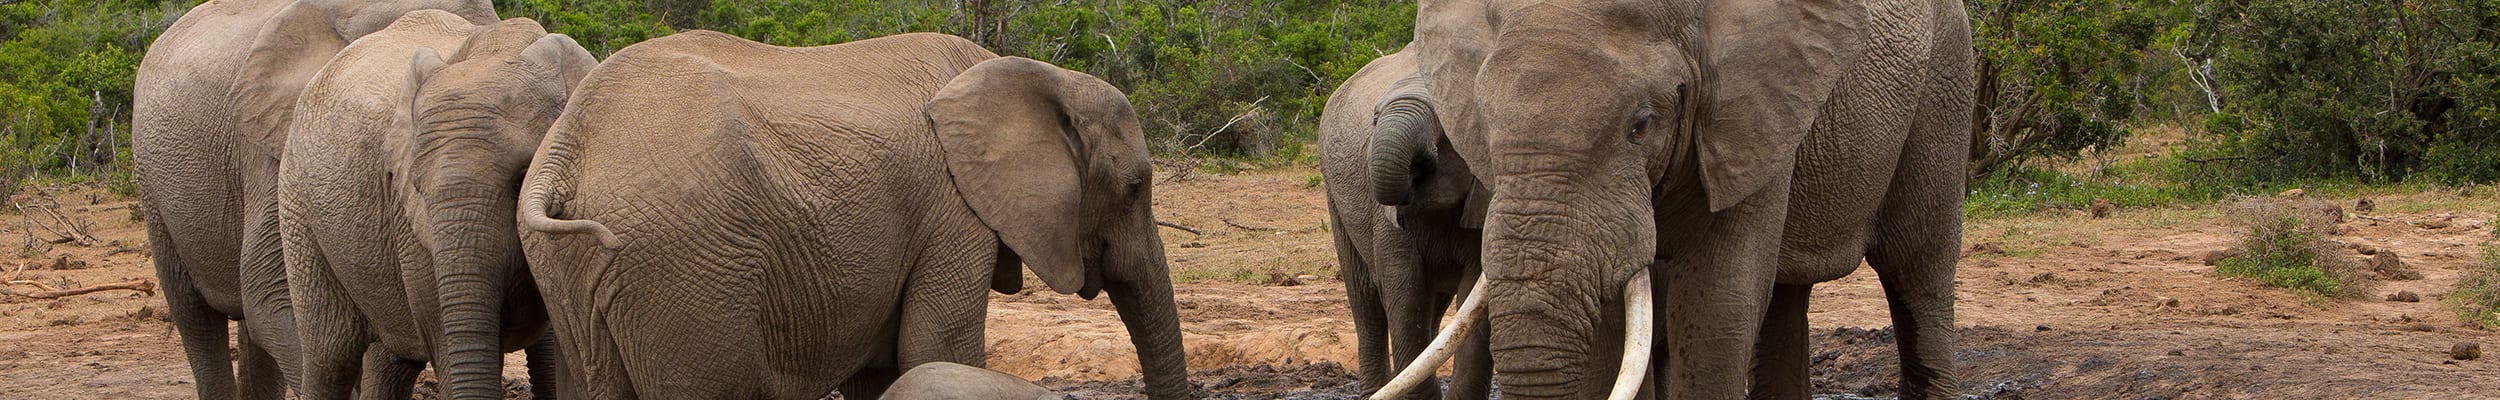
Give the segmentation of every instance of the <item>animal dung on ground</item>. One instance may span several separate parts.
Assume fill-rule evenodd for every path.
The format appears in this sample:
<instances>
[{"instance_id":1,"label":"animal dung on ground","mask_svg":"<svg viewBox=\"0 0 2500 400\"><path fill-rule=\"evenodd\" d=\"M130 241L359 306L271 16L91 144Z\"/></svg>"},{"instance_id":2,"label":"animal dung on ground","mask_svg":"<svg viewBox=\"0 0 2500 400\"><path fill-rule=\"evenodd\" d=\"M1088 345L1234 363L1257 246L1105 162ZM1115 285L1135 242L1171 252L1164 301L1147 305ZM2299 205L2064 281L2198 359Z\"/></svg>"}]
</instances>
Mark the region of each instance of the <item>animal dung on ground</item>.
<instances>
[{"instance_id":1,"label":"animal dung on ground","mask_svg":"<svg viewBox=\"0 0 2500 400\"><path fill-rule=\"evenodd\" d=\"M1982 242L1971 245L1968 249L1963 252L1963 256L1978 255L2002 255L2007 254L2007 251L1997 244L1992 242Z\"/></svg>"},{"instance_id":2,"label":"animal dung on ground","mask_svg":"<svg viewBox=\"0 0 2500 400\"><path fill-rule=\"evenodd\" d=\"M2465 341L2453 345L2449 352L2450 357L2455 360L2467 361L2479 359L2482 355L2482 351L2478 342L2472 341Z\"/></svg>"},{"instance_id":3,"label":"animal dung on ground","mask_svg":"<svg viewBox=\"0 0 2500 400\"><path fill-rule=\"evenodd\" d=\"M2420 222L2415 225L2425 229L2430 229L2434 230L2447 228L2453 225L2452 220L2453 216L2450 217L2426 221Z\"/></svg>"},{"instance_id":4,"label":"animal dung on ground","mask_svg":"<svg viewBox=\"0 0 2500 400\"><path fill-rule=\"evenodd\" d=\"M2412 303L2421 301L2417 293L2409 291L2399 291L2387 296L2387 301Z\"/></svg>"},{"instance_id":5,"label":"animal dung on ground","mask_svg":"<svg viewBox=\"0 0 2500 400\"><path fill-rule=\"evenodd\" d=\"M2422 275L2402 262L2396 252L2389 250L2381 250L2375 252L2370 258L2368 264L2371 270L2379 279L2400 281L2421 279Z\"/></svg>"}]
</instances>

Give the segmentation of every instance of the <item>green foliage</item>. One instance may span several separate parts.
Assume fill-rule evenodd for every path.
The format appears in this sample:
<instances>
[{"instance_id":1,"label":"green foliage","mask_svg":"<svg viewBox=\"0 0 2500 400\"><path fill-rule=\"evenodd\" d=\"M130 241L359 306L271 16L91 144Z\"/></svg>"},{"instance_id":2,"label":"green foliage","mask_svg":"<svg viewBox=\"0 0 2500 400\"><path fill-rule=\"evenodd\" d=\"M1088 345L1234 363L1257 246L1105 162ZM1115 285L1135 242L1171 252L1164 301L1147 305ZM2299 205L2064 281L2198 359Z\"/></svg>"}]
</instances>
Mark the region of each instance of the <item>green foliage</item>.
<instances>
[{"instance_id":1,"label":"green foliage","mask_svg":"<svg viewBox=\"0 0 2500 400\"><path fill-rule=\"evenodd\" d=\"M2170 3L2150 0L2124 0L2096 2L1981 1L1968 3L1974 28L1978 78L1971 154L1973 176L1978 177L2031 160L2049 158L2074 159L2085 149L2114 147L2130 133L2125 127L2157 92L2147 86L2173 81L2144 78L2161 70L2146 68L2146 61L2168 58L2156 44L2176 24Z\"/></svg>"},{"instance_id":2,"label":"green foliage","mask_svg":"<svg viewBox=\"0 0 2500 400\"><path fill-rule=\"evenodd\" d=\"M10 188L28 177L50 174L89 175L126 183L129 116L134 74L145 47L188 6L187 2L135 0L26 0L0 5L0 61L0 166Z\"/></svg>"},{"instance_id":3,"label":"green foliage","mask_svg":"<svg viewBox=\"0 0 2500 400\"><path fill-rule=\"evenodd\" d=\"M2356 297L2366 293L2371 283L2363 266L2343 256L2323 240L2332 224L2300 210L2303 206L2251 201L2242 217L2250 222L2250 229L2238 244L2246 254L2221 260L2215 264L2217 272L2224 275L2253 278L2267 285L2292 289L2313 301Z\"/></svg>"},{"instance_id":4,"label":"green foliage","mask_svg":"<svg viewBox=\"0 0 2500 400\"><path fill-rule=\"evenodd\" d=\"M2500 175L2500 99L2500 57L2494 54L2500 39L2500 0L2418 0L2383 2L2238 0L2213 2L2197 22L2210 30L2214 49L2201 56L2213 60L2224 88L2225 110L2210 117L2206 126L2221 137L2197 143L2247 160L2233 164L2253 179L2267 181L2319 177L2349 177L2374 181L2399 181L2416 174L2447 182L2491 182Z\"/></svg>"},{"instance_id":5,"label":"green foliage","mask_svg":"<svg viewBox=\"0 0 2500 400\"><path fill-rule=\"evenodd\" d=\"M2445 300L2451 308L2457 312L2460 320L2492 328L2500 328L2500 251L2486 242L2480 262L2473 264L2463 279L2458 282L2455 290L2446 296Z\"/></svg>"}]
</instances>

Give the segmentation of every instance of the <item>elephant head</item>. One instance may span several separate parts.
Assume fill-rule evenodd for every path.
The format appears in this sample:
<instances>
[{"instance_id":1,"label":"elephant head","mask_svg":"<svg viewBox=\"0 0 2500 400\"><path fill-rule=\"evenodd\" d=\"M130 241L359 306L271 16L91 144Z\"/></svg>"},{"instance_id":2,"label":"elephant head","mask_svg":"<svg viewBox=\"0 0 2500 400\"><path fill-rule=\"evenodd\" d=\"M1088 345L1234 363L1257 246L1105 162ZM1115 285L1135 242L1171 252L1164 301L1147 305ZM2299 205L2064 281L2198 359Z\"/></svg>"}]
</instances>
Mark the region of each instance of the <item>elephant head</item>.
<instances>
[{"instance_id":1,"label":"elephant head","mask_svg":"<svg viewBox=\"0 0 2500 400\"><path fill-rule=\"evenodd\" d=\"M421 48L411 59L406 96L408 106L386 143L396 161L389 168L409 226L434 267L444 343L435 362L450 393L499 395L503 350L518 348L539 337L546 320L526 266L515 226L518 191L525 168L550 125L564 107L572 89L597 62L590 53L564 34L549 34L533 20L516 18L480 29L449 57Z\"/></svg>"},{"instance_id":2,"label":"elephant head","mask_svg":"<svg viewBox=\"0 0 2500 400\"><path fill-rule=\"evenodd\" d=\"M283 146L295 99L316 72L352 41L386 27L410 11L431 9L447 11L477 25L495 24L498 19L491 3L486 0L302 0L288 5L276 12L254 40L239 75L230 88L237 107L237 132L244 147L269 158L272 169L278 153Z\"/></svg>"},{"instance_id":3,"label":"elephant head","mask_svg":"<svg viewBox=\"0 0 2500 400\"><path fill-rule=\"evenodd\" d=\"M1611 321L1625 313L1626 283L1660 258L1661 218L1686 215L1738 216L1781 212L1797 149L1838 81L1844 63L1864 47L1858 30L1867 12L1853 1L1425 0L1420 6L1414 47L1419 53L1419 76L1395 90L1422 94L1391 99L1384 110L1412 108L1437 116L1454 148L1493 191L1485 210L1485 291L1497 376L1507 398L1593 398L1604 394L1620 367L1604 355L1647 356L1646 349L1624 349L1623 325ZM1741 347L1751 342L1750 331L1732 330L1675 343L1680 348ZM1754 299L1748 294L1700 287L1702 303L1732 307ZM1420 147L1406 153L1374 154L1375 176L1393 175ZM1716 250L1721 254L1775 254L1779 223L1772 222L1770 246ZM1769 270L1776 262L1718 266ZM1717 318L1682 314L1668 319ZM1749 348L1727 351L1741 357Z\"/></svg>"},{"instance_id":4,"label":"elephant head","mask_svg":"<svg viewBox=\"0 0 2500 400\"><path fill-rule=\"evenodd\" d=\"M1003 294L1021 290L1020 262L1054 290L1090 298L1107 290L1137 348L1151 398L1184 398L1188 392L1180 336L1162 244L1152 215L1152 172L1138 117L1119 89L1091 76L1020 57L1004 57L983 62L960 73L939 90L926 108L957 190L974 213L1002 242L992 286Z\"/></svg>"},{"instance_id":5,"label":"elephant head","mask_svg":"<svg viewBox=\"0 0 2500 400\"><path fill-rule=\"evenodd\" d=\"M1425 214L1443 213L1458 209L1462 228L1480 228L1490 193L1480 184L1462 157L1457 155L1429 101L1419 78L1411 77L1400 83L1375 106L1369 158L1372 189L1375 201L1396 208L1393 222L1405 227Z\"/></svg>"}]
</instances>

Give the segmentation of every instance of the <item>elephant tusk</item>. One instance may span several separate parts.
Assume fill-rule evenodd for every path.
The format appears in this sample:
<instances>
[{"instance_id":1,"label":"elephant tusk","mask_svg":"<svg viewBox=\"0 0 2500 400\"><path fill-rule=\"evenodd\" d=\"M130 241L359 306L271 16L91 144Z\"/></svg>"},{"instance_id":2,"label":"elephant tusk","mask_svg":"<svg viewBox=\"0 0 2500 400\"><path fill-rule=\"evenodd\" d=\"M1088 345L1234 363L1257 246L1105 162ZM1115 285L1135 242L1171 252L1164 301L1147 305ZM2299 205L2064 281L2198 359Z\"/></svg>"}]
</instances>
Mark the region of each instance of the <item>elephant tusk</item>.
<instances>
[{"instance_id":1,"label":"elephant tusk","mask_svg":"<svg viewBox=\"0 0 2500 400\"><path fill-rule=\"evenodd\" d=\"M1462 302L1454 319L1444 326L1437 336L1424 351L1393 379L1368 399L1381 400L1399 398L1420 384L1432 378L1441 365L1454 355L1456 346L1466 340L1467 336L1484 317L1482 299L1488 279L1479 276L1468 295Z\"/></svg>"},{"instance_id":2,"label":"elephant tusk","mask_svg":"<svg viewBox=\"0 0 2500 400\"><path fill-rule=\"evenodd\" d=\"M1615 383L1608 396L1608 400L1624 400L1633 399L1646 376L1654 348L1652 308L1652 294L1649 269L1643 268L1636 271L1624 289L1625 308L1624 313L1625 323L1624 352Z\"/></svg>"}]
</instances>

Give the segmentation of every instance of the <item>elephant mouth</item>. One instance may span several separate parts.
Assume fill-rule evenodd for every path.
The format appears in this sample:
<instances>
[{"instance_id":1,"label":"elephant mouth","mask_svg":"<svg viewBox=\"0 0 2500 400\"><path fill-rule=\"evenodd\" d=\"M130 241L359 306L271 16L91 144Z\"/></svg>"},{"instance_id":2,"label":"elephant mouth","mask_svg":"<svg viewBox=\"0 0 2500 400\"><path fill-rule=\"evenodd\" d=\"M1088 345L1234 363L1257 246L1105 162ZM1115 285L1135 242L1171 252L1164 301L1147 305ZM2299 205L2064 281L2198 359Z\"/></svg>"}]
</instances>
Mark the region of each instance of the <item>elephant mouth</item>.
<instances>
[{"instance_id":1,"label":"elephant mouth","mask_svg":"<svg viewBox=\"0 0 2500 400\"><path fill-rule=\"evenodd\" d=\"M1634 271L1624 288L1625 311L1623 353L1617 375L1609 392L1608 400L1632 400L1644 382L1654 348L1653 296L1649 268L1641 268ZM1423 352L1387 384L1368 398L1374 400L1397 399L1432 378L1434 373L1455 354L1455 348L1487 317L1482 298L1489 280L1480 276L1459 307L1456 318L1444 325Z\"/></svg>"}]
</instances>

